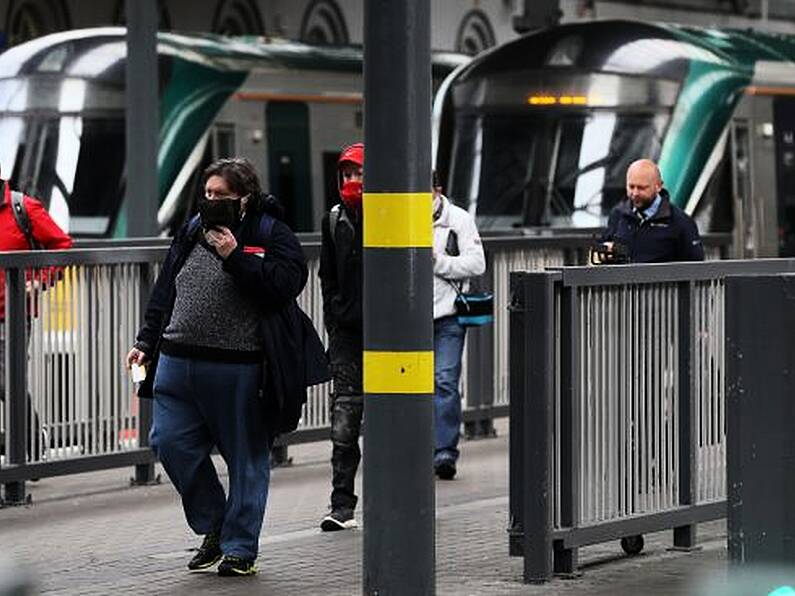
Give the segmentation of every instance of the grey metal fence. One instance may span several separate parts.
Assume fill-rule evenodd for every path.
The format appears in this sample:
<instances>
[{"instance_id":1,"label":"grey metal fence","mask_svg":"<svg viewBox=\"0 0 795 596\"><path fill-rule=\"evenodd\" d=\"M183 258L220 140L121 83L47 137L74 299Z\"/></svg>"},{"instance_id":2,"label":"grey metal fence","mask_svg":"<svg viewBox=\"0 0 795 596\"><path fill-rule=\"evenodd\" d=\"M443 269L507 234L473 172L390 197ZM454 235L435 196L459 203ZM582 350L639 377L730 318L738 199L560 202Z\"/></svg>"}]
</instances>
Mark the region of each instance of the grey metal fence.
<instances>
[{"instance_id":1,"label":"grey metal fence","mask_svg":"<svg viewBox=\"0 0 795 596\"><path fill-rule=\"evenodd\" d=\"M554 271L512 274L511 353L511 516L510 551L516 555L525 554L525 580L544 581L554 572L570 573L577 568L577 550L580 546L621 538L628 553L642 549L642 533L674 528L674 546L688 548L695 544L695 523L725 516L725 441L724 308L723 278L728 274L794 271L795 259L600 267L568 267Z\"/></svg>"},{"instance_id":2,"label":"grey metal fence","mask_svg":"<svg viewBox=\"0 0 795 596\"><path fill-rule=\"evenodd\" d=\"M15 365L6 370L7 399L0 403L0 484L21 483L28 479L118 466L135 465L137 479L145 481L151 476L153 457L146 447L150 403L136 398L122 361L134 338L158 266L168 247L159 239L139 239L125 243L114 241L83 243L87 247L60 252L0 253L0 268L4 269L8 283L7 299L8 315L1 344ZM463 378L465 420L487 420L508 414L508 334L509 272L516 269L531 270L583 262L590 237L581 235L483 238L490 267L479 283L495 291L495 325L470 332ZM287 443L325 438L329 424L327 404L328 385L312 387L298 431L285 438ZM315 236L303 242L309 263L309 281L298 301L323 335L322 300L318 278L319 245ZM717 257L726 249L728 238L720 235L709 242L712 254ZM29 346L24 340L28 323Z\"/></svg>"}]
</instances>

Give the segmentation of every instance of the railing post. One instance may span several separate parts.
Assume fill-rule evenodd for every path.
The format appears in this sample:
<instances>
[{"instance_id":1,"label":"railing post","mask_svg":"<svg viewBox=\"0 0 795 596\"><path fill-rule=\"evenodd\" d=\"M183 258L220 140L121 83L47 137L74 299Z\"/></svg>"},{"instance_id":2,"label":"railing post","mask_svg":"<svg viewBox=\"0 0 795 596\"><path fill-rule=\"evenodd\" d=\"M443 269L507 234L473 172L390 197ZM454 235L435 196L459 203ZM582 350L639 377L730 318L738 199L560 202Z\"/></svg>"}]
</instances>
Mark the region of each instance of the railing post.
<instances>
[{"instance_id":1,"label":"railing post","mask_svg":"<svg viewBox=\"0 0 795 596\"><path fill-rule=\"evenodd\" d=\"M26 340L27 326L25 272L24 268L8 268L6 272L6 311L5 325L6 337L5 356L6 390L5 400L8 408L7 430L9 435L7 461L10 466L22 465L26 464L27 436L26 411L27 393L27 344ZM27 503L25 481L5 483L5 496L3 502L7 505L18 505Z\"/></svg>"},{"instance_id":2,"label":"railing post","mask_svg":"<svg viewBox=\"0 0 795 596\"><path fill-rule=\"evenodd\" d=\"M149 436L152 424L153 399L138 399L138 414L139 418L138 431L138 448L149 448ZM153 285L153 269L151 263L142 263L140 267L140 280L139 305L140 318L142 321ZM136 465L134 478L130 481L134 485L145 485L155 483L159 480L155 477L155 466L154 462ZM156 372L150 369L147 374L153 374Z\"/></svg>"},{"instance_id":3,"label":"railing post","mask_svg":"<svg viewBox=\"0 0 795 596\"><path fill-rule=\"evenodd\" d=\"M679 490L678 502L681 507L696 504L697 476L697 468L696 389L695 375L699 373L693 364L696 352L696 335L700 330L694 330L695 286L693 281L678 283L678 352L679 434L678 438L679 444L678 480ZM675 527L673 537L674 549L692 550L696 544L697 524Z\"/></svg>"},{"instance_id":4,"label":"railing post","mask_svg":"<svg viewBox=\"0 0 795 596\"><path fill-rule=\"evenodd\" d=\"M792 348L792 338L795 327L795 275L727 276L725 286L725 328L727 431L727 525L729 562L735 566L755 566L768 570L782 569L789 576L795 556L795 517L792 504L795 499L795 439L792 432L795 403L792 390L795 353Z\"/></svg>"},{"instance_id":5,"label":"railing post","mask_svg":"<svg viewBox=\"0 0 795 596\"><path fill-rule=\"evenodd\" d=\"M517 446L512 433L512 456L518 448L522 450L521 461L511 460L512 471L517 464L521 466L521 481L515 475L510 490L519 490L519 496L511 495L511 505L516 513L516 504L521 504L522 547L524 564L523 575L525 583L541 583L551 579L553 564L551 514L551 456L554 394L555 346L554 273L514 273L511 277L511 286L514 292L513 313L523 311L522 322L511 320L511 347L519 347L517 356L522 356L522 362L511 354L511 370L514 374L511 379L512 429L518 421L522 426L521 447ZM515 414L514 401L524 400L519 421L512 419ZM518 331L519 337L513 335Z\"/></svg>"},{"instance_id":6,"label":"railing post","mask_svg":"<svg viewBox=\"0 0 795 596\"><path fill-rule=\"evenodd\" d=\"M466 384L467 392L466 399L468 408L475 411L493 406L494 402L494 324L467 329L467 380ZM496 436L492 417L488 416L471 421L465 423L465 436L470 439ZM473 280L473 286L480 291L493 291L494 285L494 273L490 255L486 253L487 265L486 273L477 280Z\"/></svg>"},{"instance_id":7,"label":"railing post","mask_svg":"<svg viewBox=\"0 0 795 596\"><path fill-rule=\"evenodd\" d=\"M527 356L525 352L526 318L526 296L524 290L524 273L516 272L510 274L509 329L509 529L509 555L514 556L523 556L524 517L523 512L523 494L525 470L523 449L524 445L525 373Z\"/></svg>"},{"instance_id":8,"label":"railing post","mask_svg":"<svg viewBox=\"0 0 795 596\"><path fill-rule=\"evenodd\" d=\"M566 287L561 290L560 335L560 409L560 477L561 527L578 528L580 517L579 503L580 485L580 394L578 390L578 376L580 372L579 351L579 305L576 288ZM578 566L578 549L555 545L554 554L554 573L569 575L576 573Z\"/></svg>"}]
</instances>

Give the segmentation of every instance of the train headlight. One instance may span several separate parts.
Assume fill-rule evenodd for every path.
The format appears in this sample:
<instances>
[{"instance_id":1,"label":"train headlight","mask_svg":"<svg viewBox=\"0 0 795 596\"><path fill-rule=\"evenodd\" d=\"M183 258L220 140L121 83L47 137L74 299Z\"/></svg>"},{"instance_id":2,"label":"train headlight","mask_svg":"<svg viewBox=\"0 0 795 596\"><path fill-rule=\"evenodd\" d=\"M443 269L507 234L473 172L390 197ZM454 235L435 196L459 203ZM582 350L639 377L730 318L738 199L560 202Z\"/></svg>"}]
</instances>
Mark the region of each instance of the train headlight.
<instances>
[{"instance_id":1,"label":"train headlight","mask_svg":"<svg viewBox=\"0 0 795 596\"><path fill-rule=\"evenodd\" d=\"M527 99L527 104L535 106L562 105L567 106L581 106L588 105L588 97L581 95L562 95L558 96L554 95L530 95Z\"/></svg>"}]
</instances>

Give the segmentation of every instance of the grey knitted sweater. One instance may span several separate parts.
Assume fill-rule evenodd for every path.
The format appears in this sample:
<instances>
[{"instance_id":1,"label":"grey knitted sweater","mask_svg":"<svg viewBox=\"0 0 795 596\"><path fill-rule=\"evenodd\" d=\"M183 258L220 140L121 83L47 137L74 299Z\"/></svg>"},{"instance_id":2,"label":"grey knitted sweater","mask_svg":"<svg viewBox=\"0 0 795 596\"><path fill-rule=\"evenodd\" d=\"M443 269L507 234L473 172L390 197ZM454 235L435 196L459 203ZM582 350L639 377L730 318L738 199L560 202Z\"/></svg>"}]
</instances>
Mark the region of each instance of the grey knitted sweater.
<instances>
[{"instance_id":1,"label":"grey knitted sweater","mask_svg":"<svg viewBox=\"0 0 795 596\"><path fill-rule=\"evenodd\" d=\"M174 353L173 344L186 348L209 348L208 353L218 350L234 352L258 352L262 350L262 340L259 324L261 313L254 299L242 293L230 275L222 269L223 262L210 247L198 241L176 278L176 298L171 318L163 334L164 343L173 345L171 350L163 349Z\"/></svg>"}]
</instances>

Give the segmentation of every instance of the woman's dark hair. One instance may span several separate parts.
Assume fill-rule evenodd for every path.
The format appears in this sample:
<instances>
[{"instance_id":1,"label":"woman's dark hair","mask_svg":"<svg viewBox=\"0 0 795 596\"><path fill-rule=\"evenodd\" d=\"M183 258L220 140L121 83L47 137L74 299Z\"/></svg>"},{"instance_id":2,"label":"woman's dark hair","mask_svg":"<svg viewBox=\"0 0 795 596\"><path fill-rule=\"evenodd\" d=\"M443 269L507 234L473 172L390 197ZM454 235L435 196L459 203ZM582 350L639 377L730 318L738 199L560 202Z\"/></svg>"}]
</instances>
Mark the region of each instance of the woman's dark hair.
<instances>
[{"instance_id":1,"label":"woman's dark hair","mask_svg":"<svg viewBox=\"0 0 795 596\"><path fill-rule=\"evenodd\" d=\"M202 187L206 185L207 180L213 176L222 177L233 192L239 196L249 195L249 209L255 213L266 212L279 219L284 220L284 209L276 197L262 190L259 177L253 165L248 159L241 157L217 159L203 172Z\"/></svg>"},{"instance_id":2,"label":"woman's dark hair","mask_svg":"<svg viewBox=\"0 0 795 596\"><path fill-rule=\"evenodd\" d=\"M203 187L211 176L218 176L224 179L231 190L239 196L249 195L253 198L259 197L262 193L260 181L255 169L252 163L248 159L240 157L235 157L231 158L225 158L216 160L204 171L202 183Z\"/></svg>"}]
</instances>

